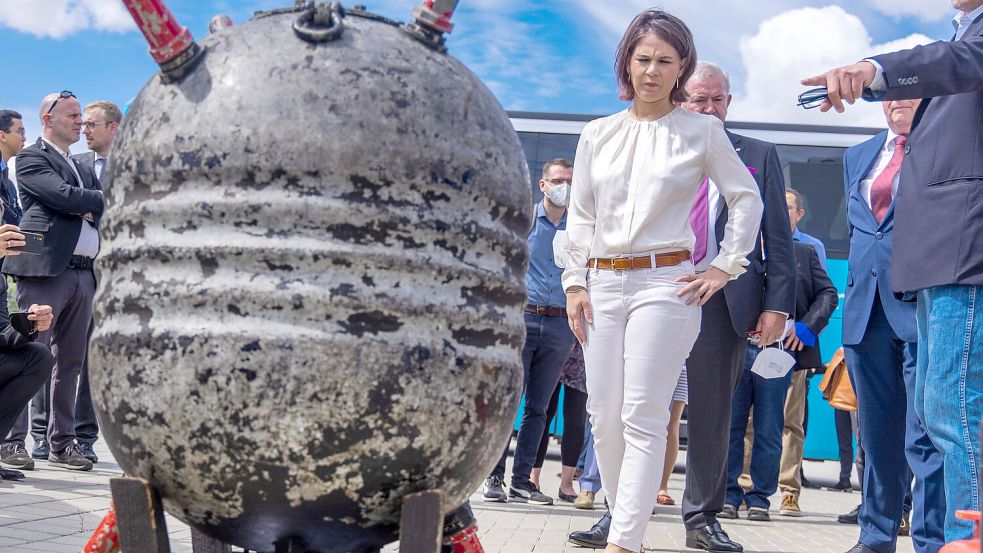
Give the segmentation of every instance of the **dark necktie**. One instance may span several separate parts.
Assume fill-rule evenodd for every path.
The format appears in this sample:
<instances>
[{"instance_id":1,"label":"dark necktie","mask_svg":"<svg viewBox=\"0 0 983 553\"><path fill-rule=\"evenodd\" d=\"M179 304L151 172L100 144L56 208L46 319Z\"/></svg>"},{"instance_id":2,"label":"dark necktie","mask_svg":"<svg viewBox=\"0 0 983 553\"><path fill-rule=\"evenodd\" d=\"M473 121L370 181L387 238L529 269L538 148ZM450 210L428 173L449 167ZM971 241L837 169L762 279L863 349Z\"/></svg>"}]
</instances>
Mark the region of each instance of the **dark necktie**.
<instances>
[{"instance_id":1,"label":"dark necktie","mask_svg":"<svg viewBox=\"0 0 983 553\"><path fill-rule=\"evenodd\" d=\"M904 156L904 147L906 140L905 135L900 135L895 138L895 147L892 157L882 173L875 178L871 186L870 195L871 209L878 224L882 221L893 199L893 180L900 170Z\"/></svg>"}]
</instances>

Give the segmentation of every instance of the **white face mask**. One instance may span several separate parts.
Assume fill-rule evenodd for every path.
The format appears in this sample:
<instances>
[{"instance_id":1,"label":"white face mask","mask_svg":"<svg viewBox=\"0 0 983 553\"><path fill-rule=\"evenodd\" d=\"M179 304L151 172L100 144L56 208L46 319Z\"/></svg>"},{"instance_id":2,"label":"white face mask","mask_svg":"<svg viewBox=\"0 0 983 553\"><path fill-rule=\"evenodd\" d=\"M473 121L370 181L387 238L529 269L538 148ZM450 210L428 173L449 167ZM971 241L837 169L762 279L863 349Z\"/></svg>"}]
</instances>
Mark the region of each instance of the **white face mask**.
<instances>
[{"instance_id":1,"label":"white face mask","mask_svg":"<svg viewBox=\"0 0 983 553\"><path fill-rule=\"evenodd\" d=\"M569 200L570 184L568 183L564 183L555 186L548 190L546 194L550 202L557 206L562 207L567 206Z\"/></svg>"}]
</instances>

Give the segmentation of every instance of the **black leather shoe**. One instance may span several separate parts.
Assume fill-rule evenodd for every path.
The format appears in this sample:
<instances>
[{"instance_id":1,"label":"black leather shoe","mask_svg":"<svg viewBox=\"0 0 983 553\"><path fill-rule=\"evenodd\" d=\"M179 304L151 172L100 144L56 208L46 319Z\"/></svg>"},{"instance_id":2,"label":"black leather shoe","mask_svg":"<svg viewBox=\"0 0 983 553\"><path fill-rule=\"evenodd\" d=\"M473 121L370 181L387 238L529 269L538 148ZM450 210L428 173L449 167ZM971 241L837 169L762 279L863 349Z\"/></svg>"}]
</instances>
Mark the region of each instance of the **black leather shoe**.
<instances>
[{"instance_id":1,"label":"black leather shoe","mask_svg":"<svg viewBox=\"0 0 983 553\"><path fill-rule=\"evenodd\" d=\"M828 488L828 489L838 491L843 491L845 492L852 491L853 487L849 479L840 479L837 484Z\"/></svg>"},{"instance_id":2,"label":"black leather shoe","mask_svg":"<svg viewBox=\"0 0 983 553\"><path fill-rule=\"evenodd\" d=\"M837 522L844 524L858 524L859 511L861 507L860 504L850 512L846 514L837 516Z\"/></svg>"},{"instance_id":3,"label":"black leather shoe","mask_svg":"<svg viewBox=\"0 0 983 553\"><path fill-rule=\"evenodd\" d=\"M731 540L717 521L697 529L687 530L685 543L686 547L705 550L711 553L743 553L743 545Z\"/></svg>"},{"instance_id":4,"label":"black leather shoe","mask_svg":"<svg viewBox=\"0 0 983 553\"><path fill-rule=\"evenodd\" d=\"M0 480L23 480L26 476L21 472L16 470L12 470L0 468Z\"/></svg>"},{"instance_id":5,"label":"black leather shoe","mask_svg":"<svg viewBox=\"0 0 983 553\"><path fill-rule=\"evenodd\" d=\"M611 524L611 517L610 512L604 514L598 522L592 526L590 530L586 531L573 532L569 534L568 541L579 546L597 549L604 549L607 545L607 540Z\"/></svg>"},{"instance_id":6,"label":"black leather shoe","mask_svg":"<svg viewBox=\"0 0 983 553\"><path fill-rule=\"evenodd\" d=\"M857 544L847 551L846 553L876 553L876 551L872 549L867 546L860 543Z\"/></svg>"}]
</instances>

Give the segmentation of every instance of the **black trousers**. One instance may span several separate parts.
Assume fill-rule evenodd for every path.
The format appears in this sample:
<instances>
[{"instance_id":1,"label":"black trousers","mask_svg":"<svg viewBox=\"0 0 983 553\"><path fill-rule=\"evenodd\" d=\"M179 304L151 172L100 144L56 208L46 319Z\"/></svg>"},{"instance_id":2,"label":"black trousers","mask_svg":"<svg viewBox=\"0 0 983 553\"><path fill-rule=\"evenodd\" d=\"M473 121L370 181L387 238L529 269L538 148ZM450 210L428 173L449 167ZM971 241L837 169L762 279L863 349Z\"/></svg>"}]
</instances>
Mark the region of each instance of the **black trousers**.
<instances>
[{"instance_id":1,"label":"black trousers","mask_svg":"<svg viewBox=\"0 0 983 553\"><path fill-rule=\"evenodd\" d=\"M86 355L80 373L75 408L75 427L76 441L81 444L85 443L94 444L97 440L99 431L89 383L88 358L88 344L94 328L94 324L90 322L86 345ZM35 443L46 439L50 419L49 401L50 395L50 380L36 394L31 402L30 411L30 432Z\"/></svg>"},{"instance_id":2,"label":"black trousers","mask_svg":"<svg viewBox=\"0 0 983 553\"><path fill-rule=\"evenodd\" d=\"M839 479L841 481L850 479L853 467L854 458L852 422L850 416L850 412L836 409L834 418L838 445L839 461L840 466Z\"/></svg>"},{"instance_id":3,"label":"black trousers","mask_svg":"<svg viewBox=\"0 0 983 553\"><path fill-rule=\"evenodd\" d=\"M725 498L732 397L743 370L747 347L746 336L738 335L734 329L722 290L714 295L703 307L700 334L686 363L690 402L687 408L687 456L686 479L682 505L683 520L687 529L697 529L716 522L716 514L722 510Z\"/></svg>"},{"instance_id":4,"label":"black trousers","mask_svg":"<svg viewBox=\"0 0 983 553\"><path fill-rule=\"evenodd\" d=\"M564 404L563 413L564 421L561 448L561 462L563 466L576 467L582 450L585 436L586 410L587 394L563 384L558 384L550 400L546 413L547 423L533 468L541 468L544 463L549 441L549 426L552 422L558 410L558 402L561 388L564 388Z\"/></svg>"},{"instance_id":5,"label":"black trousers","mask_svg":"<svg viewBox=\"0 0 983 553\"><path fill-rule=\"evenodd\" d=\"M36 342L27 344L14 350L0 352L0 436L5 436L10 430L32 396L42 387L43 383L49 380L54 363L54 358L46 346Z\"/></svg>"}]
</instances>

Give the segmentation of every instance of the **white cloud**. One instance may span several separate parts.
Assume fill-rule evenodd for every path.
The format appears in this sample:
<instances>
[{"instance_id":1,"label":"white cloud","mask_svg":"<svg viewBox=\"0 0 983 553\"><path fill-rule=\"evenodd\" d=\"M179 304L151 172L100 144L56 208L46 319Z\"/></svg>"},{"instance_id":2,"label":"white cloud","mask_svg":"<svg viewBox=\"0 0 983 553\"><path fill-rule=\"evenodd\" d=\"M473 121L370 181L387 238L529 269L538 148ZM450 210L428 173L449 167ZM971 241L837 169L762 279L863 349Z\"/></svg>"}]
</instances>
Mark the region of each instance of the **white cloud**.
<instances>
[{"instance_id":1,"label":"white cloud","mask_svg":"<svg viewBox=\"0 0 983 553\"><path fill-rule=\"evenodd\" d=\"M913 16L927 22L934 22L946 17L950 17L953 12L950 0L870 0L870 4L879 11L895 19L899 19L904 16Z\"/></svg>"},{"instance_id":2,"label":"white cloud","mask_svg":"<svg viewBox=\"0 0 983 553\"><path fill-rule=\"evenodd\" d=\"M798 83L800 79L821 73L831 68L853 63L869 55L907 48L933 41L924 35L914 34L883 44L874 44L862 21L836 5L823 8L803 8L784 12L761 23L754 35L740 39L740 52L746 75L743 94L736 96L730 114L732 120L764 122L789 122L852 126L884 126L883 114L878 104L863 102L848 107L843 114L821 113L817 110L804 110L794 105L797 95L807 89Z\"/></svg>"},{"instance_id":3,"label":"white cloud","mask_svg":"<svg viewBox=\"0 0 983 553\"><path fill-rule=\"evenodd\" d=\"M62 38L72 34L90 29L117 32L126 32L136 28L129 14L119 0L48 0L41 2L34 0L0 0L0 26L41 37Z\"/></svg>"}]
</instances>

